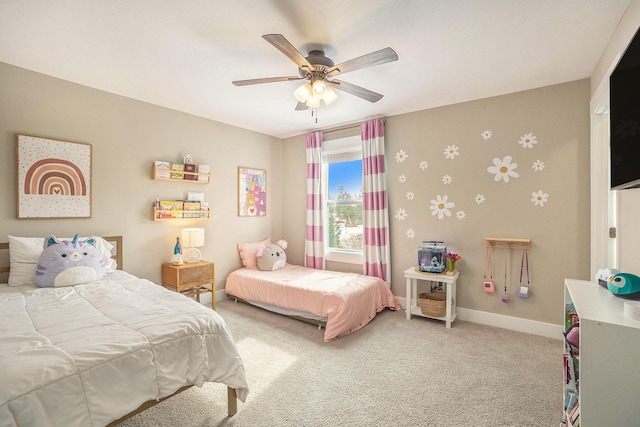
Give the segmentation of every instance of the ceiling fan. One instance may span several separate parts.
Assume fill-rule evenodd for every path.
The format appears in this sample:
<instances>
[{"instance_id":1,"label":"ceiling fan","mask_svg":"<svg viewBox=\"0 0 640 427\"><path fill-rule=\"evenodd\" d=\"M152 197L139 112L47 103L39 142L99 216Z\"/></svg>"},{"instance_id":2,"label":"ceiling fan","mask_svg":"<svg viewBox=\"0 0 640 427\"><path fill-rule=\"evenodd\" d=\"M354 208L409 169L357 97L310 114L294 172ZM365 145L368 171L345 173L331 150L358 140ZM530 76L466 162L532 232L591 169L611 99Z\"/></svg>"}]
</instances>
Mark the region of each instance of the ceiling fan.
<instances>
[{"instance_id":1,"label":"ceiling fan","mask_svg":"<svg viewBox=\"0 0 640 427\"><path fill-rule=\"evenodd\" d=\"M337 75L371 66L378 65L398 60L396 52L389 47L343 62L337 65L329 58L325 56L323 50L311 50L306 57L298 50L281 34L267 34L262 37L273 45L298 66L298 76L290 76L263 78L232 81L234 85L239 86L286 81L307 80L293 93L298 102L295 110L304 110L308 108L317 108L322 100L328 105L337 99L337 95L333 88L356 96L371 102L376 102L381 99L383 95L361 87L335 78Z\"/></svg>"}]
</instances>

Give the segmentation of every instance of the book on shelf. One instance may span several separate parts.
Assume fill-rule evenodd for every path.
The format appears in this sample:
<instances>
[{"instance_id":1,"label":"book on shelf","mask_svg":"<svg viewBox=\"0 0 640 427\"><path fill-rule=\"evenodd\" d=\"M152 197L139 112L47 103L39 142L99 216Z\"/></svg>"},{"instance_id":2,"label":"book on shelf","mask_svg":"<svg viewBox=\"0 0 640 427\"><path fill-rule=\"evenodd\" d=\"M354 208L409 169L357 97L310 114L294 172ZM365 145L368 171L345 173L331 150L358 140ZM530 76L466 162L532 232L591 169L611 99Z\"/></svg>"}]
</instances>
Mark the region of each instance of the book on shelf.
<instances>
[{"instance_id":1,"label":"book on shelf","mask_svg":"<svg viewBox=\"0 0 640 427\"><path fill-rule=\"evenodd\" d=\"M565 401L565 411L572 412L578 404L578 399L576 393L570 392L566 394Z\"/></svg>"},{"instance_id":2,"label":"book on shelf","mask_svg":"<svg viewBox=\"0 0 640 427\"><path fill-rule=\"evenodd\" d=\"M573 426L575 426L579 425L580 411L580 406L577 402L569 413L569 420Z\"/></svg>"},{"instance_id":3,"label":"book on shelf","mask_svg":"<svg viewBox=\"0 0 640 427\"><path fill-rule=\"evenodd\" d=\"M190 172L195 173L196 171L196 165L194 164L184 164L184 172ZM196 175L194 174L184 174L184 179L187 180L196 180Z\"/></svg>"},{"instance_id":4,"label":"book on shelf","mask_svg":"<svg viewBox=\"0 0 640 427\"><path fill-rule=\"evenodd\" d=\"M565 331L567 331L571 326L572 325L579 322L579 318L574 305L573 303L567 303L565 309Z\"/></svg>"},{"instance_id":5,"label":"book on shelf","mask_svg":"<svg viewBox=\"0 0 640 427\"><path fill-rule=\"evenodd\" d=\"M155 170L155 178L169 179L170 177L170 162L160 161L156 161L154 162Z\"/></svg>"},{"instance_id":6,"label":"book on shelf","mask_svg":"<svg viewBox=\"0 0 640 427\"><path fill-rule=\"evenodd\" d=\"M183 204L183 209L186 211L197 211L201 209L201 203L197 201L184 201Z\"/></svg>"},{"instance_id":7,"label":"book on shelf","mask_svg":"<svg viewBox=\"0 0 640 427\"><path fill-rule=\"evenodd\" d=\"M198 166L198 173L203 174L198 176L198 180L200 181L209 182L209 180L210 166L208 165L201 164L199 165Z\"/></svg>"},{"instance_id":8,"label":"book on shelf","mask_svg":"<svg viewBox=\"0 0 640 427\"><path fill-rule=\"evenodd\" d=\"M179 163L171 162L171 173L170 175L171 179L183 179L184 175L183 173L184 169L184 165L183 163Z\"/></svg>"}]
</instances>

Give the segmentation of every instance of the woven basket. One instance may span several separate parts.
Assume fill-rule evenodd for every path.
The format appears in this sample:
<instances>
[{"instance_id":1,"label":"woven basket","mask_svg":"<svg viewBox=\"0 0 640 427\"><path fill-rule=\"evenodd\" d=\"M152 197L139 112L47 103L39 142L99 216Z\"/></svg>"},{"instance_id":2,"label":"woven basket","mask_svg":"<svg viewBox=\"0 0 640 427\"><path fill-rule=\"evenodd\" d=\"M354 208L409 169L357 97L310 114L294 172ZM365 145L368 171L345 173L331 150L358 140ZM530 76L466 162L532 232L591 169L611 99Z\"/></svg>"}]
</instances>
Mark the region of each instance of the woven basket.
<instances>
[{"instance_id":1,"label":"woven basket","mask_svg":"<svg viewBox=\"0 0 640 427\"><path fill-rule=\"evenodd\" d=\"M427 316L436 317L444 317L446 314L446 294L442 293L433 293L420 293L418 296L418 302L420 306L422 313Z\"/></svg>"}]
</instances>

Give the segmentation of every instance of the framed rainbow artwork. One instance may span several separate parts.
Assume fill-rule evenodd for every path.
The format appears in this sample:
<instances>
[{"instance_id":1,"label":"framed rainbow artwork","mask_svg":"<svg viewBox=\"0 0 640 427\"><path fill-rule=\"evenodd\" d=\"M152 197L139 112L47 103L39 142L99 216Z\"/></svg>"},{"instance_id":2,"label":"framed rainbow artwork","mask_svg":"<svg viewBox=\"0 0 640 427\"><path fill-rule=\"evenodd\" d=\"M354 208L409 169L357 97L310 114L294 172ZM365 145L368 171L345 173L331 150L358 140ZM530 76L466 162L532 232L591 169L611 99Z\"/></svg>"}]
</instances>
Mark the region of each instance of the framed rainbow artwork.
<instances>
[{"instance_id":1,"label":"framed rainbow artwork","mask_svg":"<svg viewBox=\"0 0 640 427\"><path fill-rule=\"evenodd\" d=\"M258 169L243 167L238 167L238 187L239 191L238 198L238 216L266 216L266 171L263 169Z\"/></svg>"},{"instance_id":2,"label":"framed rainbow artwork","mask_svg":"<svg viewBox=\"0 0 640 427\"><path fill-rule=\"evenodd\" d=\"M91 188L92 148L91 144L64 141L20 134L16 134L17 185L17 219L88 218L92 217Z\"/></svg>"}]
</instances>

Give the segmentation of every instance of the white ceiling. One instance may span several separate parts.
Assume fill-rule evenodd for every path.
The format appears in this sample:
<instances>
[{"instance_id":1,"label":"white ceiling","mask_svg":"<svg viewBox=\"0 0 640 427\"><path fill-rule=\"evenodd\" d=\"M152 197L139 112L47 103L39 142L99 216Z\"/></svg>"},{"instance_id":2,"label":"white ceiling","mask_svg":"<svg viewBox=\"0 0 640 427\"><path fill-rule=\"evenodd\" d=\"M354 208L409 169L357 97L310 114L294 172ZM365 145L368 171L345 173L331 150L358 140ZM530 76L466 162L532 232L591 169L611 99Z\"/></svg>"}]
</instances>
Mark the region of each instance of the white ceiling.
<instances>
[{"instance_id":1,"label":"white ceiling","mask_svg":"<svg viewBox=\"0 0 640 427\"><path fill-rule=\"evenodd\" d=\"M630 0L183 0L0 0L0 61L98 89L282 138L382 116L388 116L561 83L589 77ZM293 111L297 101L292 94L299 81L235 87L231 80L297 75L297 66L260 36L271 33L281 33L306 56L308 49L321 46L336 64L389 46L400 56L398 61L339 75L340 79L385 95L378 103L371 103L341 91L334 105L319 108L317 124L309 111Z\"/></svg>"}]
</instances>

